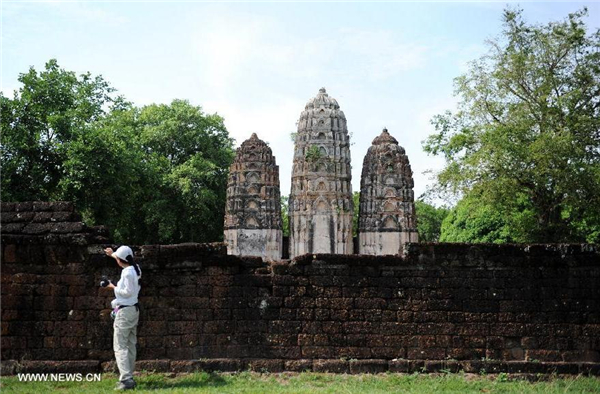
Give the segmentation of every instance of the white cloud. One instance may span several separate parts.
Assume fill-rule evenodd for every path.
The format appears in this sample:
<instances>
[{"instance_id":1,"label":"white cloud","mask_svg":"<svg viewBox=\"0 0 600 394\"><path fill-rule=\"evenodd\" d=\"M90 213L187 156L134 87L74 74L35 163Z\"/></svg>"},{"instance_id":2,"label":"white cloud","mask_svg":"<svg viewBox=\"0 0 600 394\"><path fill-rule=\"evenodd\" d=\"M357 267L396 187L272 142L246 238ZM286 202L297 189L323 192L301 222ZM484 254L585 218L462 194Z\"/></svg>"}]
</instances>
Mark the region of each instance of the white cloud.
<instances>
[{"instance_id":1,"label":"white cloud","mask_svg":"<svg viewBox=\"0 0 600 394\"><path fill-rule=\"evenodd\" d=\"M199 100L207 112L217 112L225 118L225 124L238 145L255 132L264 140L270 143L279 164L282 196L289 194L293 147L289 134L296 131L296 122L306 102L324 84L341 105L348 119L350 131L354 133L352 150L353 166L353 190L360 190L360 174L364 155L373 138L380 133L385 119L396 119L397 125L388 121L388 127L396 126L391 132L396 135L403 133L401 143L407 149L416 179L416 196L425 191L426 181L422 173L436 159L424 158L420 143L431 131L429 120L415 119L416 104L404 97L405 102L377 96L375 87L406 73L424 66L433 51L429 46L412 41L386 30L344 29L319 35L287 36L284 27L278 21L259 15L204 10L212 15L210 19L199 15L196 30L190 40L194 54L200 58L198 62L197 83L203 97ZM418 113L425 117L425 109L418 109ZM398 108L405 108L401 117Z\"/></svg>"},{"instance_id":2,"label":"white cloud","mask_svg":"<svg viewBox=\"0 0 600 394\"><path fill-rule=\"evenodd\" d=\"M186 99L210 113L217 112L225 117L226 126L239 144L254 132L270 144L278 161L283 194L288 194L293 146L289 136L307 100L323 86L338 100L347 117L354 144L352 148L354 190L358 190L362 160L373 139L385 125L406 149L414 171L416 196L424 191L428 182L423 170L441 167L442 159L426 156L420 142L435 131L429 122L432 116L454 106L451 96L452 78L467 70L466 63L484 54L483 33L497 32L503 3L454 4L441 9L436 4L405 7L380 5L246 4L187 3L75 2L56 1L48 3L3 3L3 74L7 92L18 86L17 75L33 64L39 71L49 58L56 57L65 69L104 75L109 82L135 104L166 103L177 97ZM525 8L554 15L558 8L528 3ZM475 10L483 20L476 20L471 16Z\"/></svg>"},{"instance_id":3,"label":"white cloud","mask_svg":"<svg viewBox=\"0 0 600 394\"><path fill-rule=\"evenodd\" d=\"M1 86L0 90L4 96L4 97L11 98L11 100L14 96L14 94L18 92L19 88L11 86Z\"/></svg>"},{"instance_id":4,"label":"white cloud","mask_svg":"<svg viewBox=\"0 0 600 394\"><path fill-rule=\"evenodd\" d=\"M191 40L195 55L201 58L200 67L204 86L220 89L235 90L235 85L252 83L269 86L275 78L283 78L309 80L335 77L355 81L388 79L408 70L415 69L423 65L428 53L428 47L398 36L389 31L377 30L343 29L318 35L314 33L301 37L286 33L286 26L271 18L259 15L227 12L211 18L201 17Z\"/></svg>"},{"instance_id":5,"label":"white cloud","mask_svg":"<svg viewBox=\"0 0 600 394\"><path fill-rule=\"evenodd\" d=\"M258 137L268 143L272 149L280 169L281 194L286 196L290 189L293 149L293 144L290 134L295 131L295 120L299 117L300 111L297 101L293 97L280 96L276 103L264 106L261 111L257 111L239 106L226 101L208 101L204 106L207 112L217 112L225 118L225 123L231 136L236 139L237 147L253 133L257 133Z\"/></svg>"}]
</instances>

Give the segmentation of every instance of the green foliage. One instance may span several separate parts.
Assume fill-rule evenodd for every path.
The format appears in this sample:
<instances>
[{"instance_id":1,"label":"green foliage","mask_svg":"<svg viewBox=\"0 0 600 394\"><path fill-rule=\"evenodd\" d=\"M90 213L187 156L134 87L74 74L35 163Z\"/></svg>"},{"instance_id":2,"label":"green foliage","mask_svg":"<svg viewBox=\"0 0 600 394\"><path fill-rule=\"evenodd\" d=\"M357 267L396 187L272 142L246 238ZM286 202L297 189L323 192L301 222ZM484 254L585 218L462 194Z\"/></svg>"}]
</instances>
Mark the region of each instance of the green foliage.
<instances>
[{"instance_id":1,"label":"green foliage","mask_svg":"<svg viewBox=\"0 0 600 394\"><path fill-rule=\"evenodd\" d=\"M136 108L119 98L114 99L108 94L114 91L101 77L92 78L87 74L78 79L73 73L61 70L54 60L46 64L46 70L38 75L33 69L19 78L24 85L14 99L2 98L2 200L7 201L44 200L73 200L88 224L106 224L112 229L115 241L131 243L165 243L214 241L222 238L222 231L228 168L233 158L233 141L229 137L221 116L204 114L200 108L181 100L175 100L169 105L152 105Z\"/></svg>"},{"instance_id":2,"label":"green foliage","mask_svg":"<svg viewBox=\"0 0 600 394\"><path fill-rule=\"evenodd\" d=\"M307 162L315 162L321 159L322 155L318 146L314 145L311 145L306 149L305 154L305 158Z\"/></svg>"},{"instance_id":3,"label":"green foliage","mask_svg":"<svg viewBox=\"0 0 600 394\"><path fill-rule=\"evenodd\" d=\"M289 221L289 197L287 196L281 196L281 206L282 226L282 230L283 236L289 236L290 234Z\"/></svg>"},{"instance_id":4,"label":"green foliage","mask_svg":"<svg viewBox=\"0 0 600 394\"><path fill-rule=\"evenodd\" d=\"M220 116L203 114L201 108L190 105L187 101L175 100L169 105L149 105L138 111L135 126L138 131L141 149L145 154L144 164L147 172L152 175L152 183L155 187L147 192L145 211L146 224L151 230L148 236L160 242L180 242L189 241L196 242L213 241L222 238L228 169L233 159L233 144Z\"/></svg>"},{"instance_id":5,"label":"green foliage","mask_svg":"<svg viewBox=\"0 0 600 394\"><path fill-rule=\"evenodd\" d=\"M134 237L144 230L140 207L140 202L144 197L144 191L147 175L142 164L144 154L137 148L135 130L122 120L121 124L111 123L114 118L131 116L130 110L115 111L91 125L86 132L69 142L65 152L65 157L59 182L59 193L55 199L74 201L78 209L83 215L85 223L108 225L116 241L135 242L142 239ZM40 196L32 199L44 199Z\"/></svg>"},{"instance_id":6,"label":"green foliage","mask_svg":"<svg viewBox=\"0 0 600 394\"><path fill-rule=\"evenodd\" d=\"M460 239L471 243L491 239L495 242L505 242L510 239L522 242L600 242L600 30L588 35L582 18L588 13L585 9L568 16L567 20L542 26L525 24L521 11L505 10L503 38L489 42L489 54L471 63L470 71L456 79L456 95L461 98L458 112L439 115L432 120L437 132L423 144L427 153L445 156L446 166L438 175L438 193L461 193L468 201L459 206L447 220L465 228L471 225L475 227L461 235L444 233L448 226L443 227L442 239ZM480 200L474 212L466 212L467 206L473 206L475 197ZM482 232L493 228L498 232L485 236ZM467 233L479 236L475 238L466 237ZM487 226L479 222L491 220ZM476 221L475 214L482 216Z\"/></svg>"},{"instance_id":7,"label":"green foliage","mask_svg":"<svg viewBox=\"0 0 600 394\"><path fill-rule=\"evenodd\" d=\"M516 206L509 211L502 211L503 206L486 203L485 199L472 194L462 199L449 213L442 223L440 242L461 242L508 243L527 243L536 235L531 233L536 227L536 217L531 205L525 196L518 197Z\"/></svg>"},{"instance_id":8,"label":"green foliage","mask_svg":"<svg viewBox=\"0 0 600 394\"><path fill-rule=\"evenodd\" d=\"M438 208L421 200L415 201L415 206L417 218L417 226L420 242L438 242L440 238L442 223L448 215L450 211L447 207L440 207Z\"/></svg>"},{"instance_id":9,"label":"green foliage","mask_svg":"<svg viewBox=\"0 0 600 394\"><path fill-rule=\"evenodd\" d=\"M18 79L23 85L12 99L0 94L0 125L2 129L1 143L2 153L0 161L2 166L2 201L50 200L60 198L62 193L59 184L64 175L63 169L72 142L80 140L88 132L90 125L105 115L106 108L117 108L125 105L123 98L113 96L114 89L100 77L92 77L89 73L78 76L73 73L60 68L54 59L45 64L45 70L39 73L32 67L27 73L20 74Z\"/></svg>"},{"instance_id":10,"label":"green foliage","mask_svg":"<svg viewBox=\"0 0 600 394\"><path fill-rule=\"evenodd\" d=\"M353 199L353 205L354 209L353 214L353 237L357 237L358 235L358 220L359 216L360 196L360 192L354 192L352 197Z\"/></svg>"}]
</instances>

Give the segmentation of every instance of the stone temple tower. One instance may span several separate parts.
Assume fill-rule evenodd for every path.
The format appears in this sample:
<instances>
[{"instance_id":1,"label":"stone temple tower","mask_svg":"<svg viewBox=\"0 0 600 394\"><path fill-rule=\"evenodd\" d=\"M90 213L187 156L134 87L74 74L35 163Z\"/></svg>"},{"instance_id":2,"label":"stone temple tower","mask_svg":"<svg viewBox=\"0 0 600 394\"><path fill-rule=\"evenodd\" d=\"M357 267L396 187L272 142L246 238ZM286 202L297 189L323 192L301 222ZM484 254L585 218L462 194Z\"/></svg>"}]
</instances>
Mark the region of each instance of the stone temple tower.
<instances>
[{"instance_id":1,"label":"stone temple tower","mask_svg":"<svg viewBox=\"0 0 600 394\"><path fill-rule=\"evenodd\" d=\"M352 225L353 203L352 197L349 140L345 116L335 99L331 98L323 87L316 96L308 101L298 121L298 131L296 135L289 207L290 239L290 258L307 253L320 253L353 254Z\"/></svg>"},{"instance_id":2,"label":"stone temple tower","mask_svg":"<svg viewBox=\"0 0 600 394\"><path fill-rule=\"evenodd\" d=\"M280 198L279 169L270 147L253 133L249 140L244 141L237 150L235 158L230 168L228 183L224 230L224 238L228 245L228 253L234 255L259 256L267 260L280 260L282 255L282 228Z\"/></svg>"},{"instance_id":3,"label":"stone temple tower","mask_svg":"<svg viewBox=\"0 0 600 394\"><path fill-rule=\"evenodd\" d=\"M361 178L361 186L359 216L359 254L377 255L394 254L400 254L405 243L412 242L418 242L418 237L415 212L412 171L405 151L385 128L379 137L375 138L364 159Z\"/></svg>"}]
</instances>

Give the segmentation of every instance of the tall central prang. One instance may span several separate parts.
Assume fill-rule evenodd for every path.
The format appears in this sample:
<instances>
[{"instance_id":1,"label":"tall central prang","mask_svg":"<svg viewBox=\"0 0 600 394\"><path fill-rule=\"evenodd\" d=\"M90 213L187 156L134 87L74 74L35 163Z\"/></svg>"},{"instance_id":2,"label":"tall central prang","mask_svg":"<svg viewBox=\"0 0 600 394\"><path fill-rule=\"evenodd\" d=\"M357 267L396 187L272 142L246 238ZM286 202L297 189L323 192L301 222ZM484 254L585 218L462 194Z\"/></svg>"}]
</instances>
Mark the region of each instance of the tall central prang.
<instances>
[{"instance_id":1,"label":"tall central prang","mask_svg":"<svg viewBox=\"0 0 600 394\"><path fill-rule=\"evenodd\" d=\"M320 253L353 254L352 228L353 206L351 183L351 163L349 138L345 116L336 100L328 95L325 88L321 88L317 96L309 100L298 122L298 131L296 135L289 207L290 241L290 258L307 253Z\"/></svg>"}]
</instances>

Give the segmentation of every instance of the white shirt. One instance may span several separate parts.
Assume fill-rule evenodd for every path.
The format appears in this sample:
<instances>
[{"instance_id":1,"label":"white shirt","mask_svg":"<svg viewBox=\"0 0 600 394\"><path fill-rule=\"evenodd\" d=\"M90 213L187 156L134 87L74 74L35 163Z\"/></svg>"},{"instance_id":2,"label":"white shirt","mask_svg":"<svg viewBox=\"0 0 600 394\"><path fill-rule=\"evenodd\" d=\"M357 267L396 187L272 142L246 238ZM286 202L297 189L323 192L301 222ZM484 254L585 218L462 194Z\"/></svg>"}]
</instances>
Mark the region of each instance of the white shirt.
<instances>
[{"instance_id":1,"label":"white shirt","mask_svg":"<svg viewBox=\"0 0 600 394\"><path fill-rule=\"evenodd\" d=\"M138 296L140 288L138 277L134 267L132 266L128 266L122 270L121 277L114 289L115 297L116 297L111 303L112 308L116 308L118 306L138 304Z\"/></svg>"}]
</instances>

